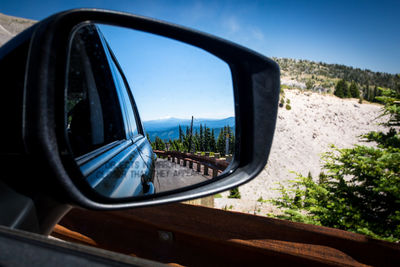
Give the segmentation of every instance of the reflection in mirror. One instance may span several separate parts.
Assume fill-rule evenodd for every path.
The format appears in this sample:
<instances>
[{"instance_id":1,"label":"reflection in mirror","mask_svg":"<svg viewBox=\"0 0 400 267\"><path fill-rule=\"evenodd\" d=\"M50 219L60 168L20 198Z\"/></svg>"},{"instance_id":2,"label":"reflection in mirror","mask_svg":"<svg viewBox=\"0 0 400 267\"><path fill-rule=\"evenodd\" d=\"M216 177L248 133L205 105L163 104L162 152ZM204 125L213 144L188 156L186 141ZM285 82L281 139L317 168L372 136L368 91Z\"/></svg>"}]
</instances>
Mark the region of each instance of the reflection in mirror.
<instances>
[{"instance_id":1,"label":"reflection in mirror","mask_svg":"<svg viewBox=\"0 0 400 267\"><path fill-rule=\"evenodd\" d=\"M235 127L233 90L229 66L218 58L198 48L167 38L129 29L105 25L85 24L76 29L71 36L68 60L66 88L66 129L70 148L85 179L94 190L106 197L119 198L148 195L179 189L212 180L225 171L232 160L235 147Z\"/></svg>"}]
</instances>

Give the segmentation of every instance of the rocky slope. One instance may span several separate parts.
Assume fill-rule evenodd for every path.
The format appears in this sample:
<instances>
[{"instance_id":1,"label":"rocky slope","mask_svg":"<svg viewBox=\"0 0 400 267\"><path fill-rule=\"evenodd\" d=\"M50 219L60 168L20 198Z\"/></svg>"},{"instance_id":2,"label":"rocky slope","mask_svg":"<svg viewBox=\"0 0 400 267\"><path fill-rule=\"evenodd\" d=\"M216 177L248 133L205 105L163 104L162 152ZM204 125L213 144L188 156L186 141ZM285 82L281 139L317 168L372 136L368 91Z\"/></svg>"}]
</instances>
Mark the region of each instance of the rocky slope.
<instances>
[{"instance_id":1,"label":"rocky slope","mask_svg":"<svg viewBox=\"0 0 400 267\"><path fill-rule=\"evenodd\" d=\"M227 199L228 193L223 193L221 198L215 198L215 206L219 208L230 208L234 210L264 215L275 210L268 203L261 203L257 201L260 197L264 199L270 199L278 196L279 192L273 189L278 187L278 183L284 183L296 176L289 171L295 171L307 175L310 170L313 177L317 178L321 170L320 154L330 149L330 145L333 144L340 148L350 147L356 144L362 143L357 136L373 130L382 130L383 126L377 125L384 120L379 117L382 106L368 103L359 104L357 99L341 99L334 96L315 93L309 91L291 90L285 90L286 99L290 99L291 109L279 108L277 126L268 164L259 176L247 184L240 187L241 199Z\"/></svg>"},{"instance_id":2,"label":"rocky slope","mask_svg":"<svg viewBox=\"0 0 400 267\"><path fill-rule=\"evenodd\" d=\"M10 16L0 13L0 46L2 45L19 33L36 23L37 22L32 20L11 16Z\"/></svg>"}]
</instances>

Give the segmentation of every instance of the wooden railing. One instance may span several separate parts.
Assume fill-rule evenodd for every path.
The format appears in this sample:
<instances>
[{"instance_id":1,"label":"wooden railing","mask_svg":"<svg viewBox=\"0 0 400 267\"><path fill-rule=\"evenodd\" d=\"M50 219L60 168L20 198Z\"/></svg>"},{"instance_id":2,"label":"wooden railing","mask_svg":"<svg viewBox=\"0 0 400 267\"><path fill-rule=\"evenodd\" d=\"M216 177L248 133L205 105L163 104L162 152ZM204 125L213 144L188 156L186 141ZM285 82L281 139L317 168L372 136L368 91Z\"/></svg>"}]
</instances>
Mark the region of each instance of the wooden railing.
<instances>
[{"instance_id":1,"label":"wooden railing","mask_svg":"<svg viewBox=\"0 0 400 267\"><path fill-rule=\"evenodd\" d=\"M169 161L179 164L183 163L182 166L192 169L194 164L196 165L196 171L201 172L203 168L203 175L209 175L209 169L211 169L213 178L217 176L222 172L229 166L230 162L226 159L219 159L218 153L214 154L214 156L210 156L210 155L207 151L203 157L200 152L195 154L191 153L186 153L174 151L170 151L154 150L158 157L165 158Z\"/></svg>"}]
</instances>

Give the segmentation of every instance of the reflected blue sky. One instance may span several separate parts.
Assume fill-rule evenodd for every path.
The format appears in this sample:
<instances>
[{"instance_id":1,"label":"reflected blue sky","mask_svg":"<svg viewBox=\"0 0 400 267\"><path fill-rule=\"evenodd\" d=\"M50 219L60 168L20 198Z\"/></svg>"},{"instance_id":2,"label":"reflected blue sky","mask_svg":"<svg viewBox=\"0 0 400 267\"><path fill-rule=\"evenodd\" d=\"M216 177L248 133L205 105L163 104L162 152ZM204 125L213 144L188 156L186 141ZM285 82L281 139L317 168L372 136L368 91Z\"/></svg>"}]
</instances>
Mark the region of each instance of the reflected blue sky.
<instances>
[{"instance_id":1,"label":"reflected blue sky","mask_svg":"<svg viewBox=\"0 0 400 267\"><path fill-rule=\"evenodd\" d=\"M233 91L231 73L228 65L216 57L198 48L167 38L143 32L113 26L99 25L99 27L119 62L128 80L143 121L167 118L192 118L224 118L234 116Z\"/></svg>"}]
</instances>

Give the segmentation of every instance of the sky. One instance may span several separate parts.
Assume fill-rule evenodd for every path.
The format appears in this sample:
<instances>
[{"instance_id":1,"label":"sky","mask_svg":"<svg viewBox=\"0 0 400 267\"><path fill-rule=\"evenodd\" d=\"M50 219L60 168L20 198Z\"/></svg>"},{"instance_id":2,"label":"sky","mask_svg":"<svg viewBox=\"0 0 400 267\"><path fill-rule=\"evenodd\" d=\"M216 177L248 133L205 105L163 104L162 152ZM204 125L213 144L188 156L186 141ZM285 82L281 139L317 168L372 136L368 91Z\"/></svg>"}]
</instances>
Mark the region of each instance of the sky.
<instances>
[{"instance_id":1,"label":"sky","mask_svg":"<svg viewBox=\"0 0 400 267\"><path fill-rule=\"evenodd\" d=\"M145 121L158 119L175 118L212 118L225 118L234 116L234 108L232 79L229 67L225 62L203 50L171 39L139 31L112 26L98 25L101 31L109 44L126 76L139 110L141 119Z\"/></svg>"},{"instance_id":2,"label":"sky","mask_svg":"<svg viewBox=\"0 0 400 267\"><path fill-rule=\"evenodd\" d=\"M359 68L391 73L400 73L400 1L339 0L299 1L278 0L264 1L168 1L101 0L81 1L74 0L66 1L39 1L29 0L11 1L3 0L0 6L0 13L39 20L59 11L82 7L94 7L122 11L159 19L193 28L222 37L245 46L269 57L284 57L342 64ZM229 72L224 64L204 53L193 48L168 40L169 57L163 58L164 66L157 66L158 80L154 82L154 55L145 52L150 43L157 47L163 47L164 40L154 37L140 37L140 33L131 38L140 38L141 43L135 44L138 52L126 57L124 47L118 40L122 33L116 31L114 36L109 30L107 37L130 82L143 120L155 119L163 117L190 117L190 113L196 111L197 116L208 117L207 111L216 106L227 106L216 117L223 117L232 112L231 84L229 82ZM189 101L190 96L182 93L183 88L187 88L184 79L200 81L191 84L191 96L195 91L197 103ZM175 103L187 103L191 112L183 112L189 108L181 105L180 112ZM192 62L183 62L190 52ZM173 69L166 67L170 62L175 62ZM139 69L146 72L147 76L140 75ZM175 112L165 113L160 111L168 109ZM141 63L134 66L133 59ZM214 88L224 88L219 91ZM181 96L177 99L171 96ZM208 84L204 82L206 76Z\"/></svg>"},{"instance_id":3,"label":"sky","mask_svg":"<svg viewBox=\"0 0 400 267\"><path fill-rule=\"evenodd\" d=\"M85 7L95 7L128 12L160 19L198 29L230 40L242 44L267 56L286 57L336 63L383 72L400 73L400 0L389 1L385 0L372 1L368 0L344 0L290 1L286 0L244 1L192 1L176 0L172 1L98 0L79 0L62 1L58 0L48 1L22 0L16 1L2 0L0 6L0 13L40 20L56 12L72 8Z\"/></svg>"}]
</instances>

